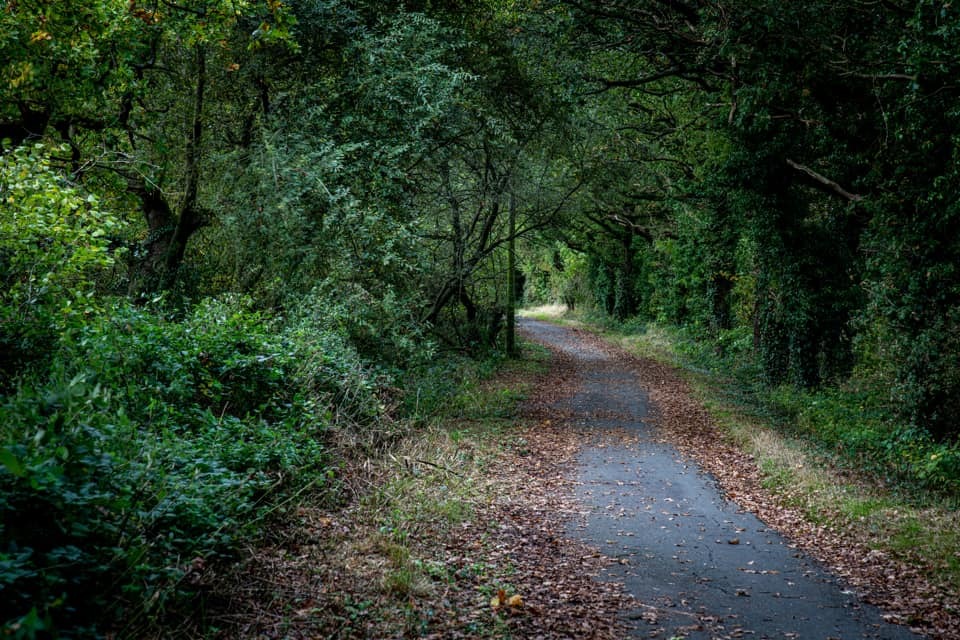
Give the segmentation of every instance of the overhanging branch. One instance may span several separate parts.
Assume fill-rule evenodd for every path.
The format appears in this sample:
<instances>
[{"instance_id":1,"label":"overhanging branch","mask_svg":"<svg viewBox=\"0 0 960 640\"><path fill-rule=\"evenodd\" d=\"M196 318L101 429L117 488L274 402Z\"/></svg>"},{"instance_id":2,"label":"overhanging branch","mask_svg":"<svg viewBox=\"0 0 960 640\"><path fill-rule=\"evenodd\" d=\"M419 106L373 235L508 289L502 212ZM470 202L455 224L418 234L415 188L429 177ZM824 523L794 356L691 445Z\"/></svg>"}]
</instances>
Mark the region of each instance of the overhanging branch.
<instances>
[{"instance_id":1,"label":"overhanging branch","mask_svg":"<svg viewBox=\"0 0 960 640\"><path fill-rule=\"evenodd\" d=\"M859 202L863 200L863 196L848 191L834 181L806 166L787 158L786 163L792 168L803 173L818 183L834 193L841 196L850 201Z\"/></svg>"},{"instance_id":2,"label":"overhanging branch","mask_svg":"<svg viewBox=\"0 0 960 640\"><path fill-rule=\"evenodd\" d=\"M597 94L620 88L627 88L638 89L668 78L675 78L691 82L708 91L714 88L699 74L702 70L690 70L676 65L638 78L626 79L615 79L600 77L586 77L585 81L601 85L599 89L587 93L587 95Z\"/></svg>"}]
</instances>

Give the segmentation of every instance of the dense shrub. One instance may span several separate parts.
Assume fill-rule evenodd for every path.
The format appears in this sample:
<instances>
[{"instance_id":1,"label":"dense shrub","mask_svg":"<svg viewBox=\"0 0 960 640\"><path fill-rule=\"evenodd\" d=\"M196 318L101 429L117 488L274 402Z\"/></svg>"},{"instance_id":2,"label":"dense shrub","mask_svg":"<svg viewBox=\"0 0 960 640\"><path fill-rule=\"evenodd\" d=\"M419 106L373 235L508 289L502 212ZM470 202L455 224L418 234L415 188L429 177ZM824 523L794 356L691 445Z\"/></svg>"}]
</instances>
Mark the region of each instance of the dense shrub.
<instances>
[{"instance_id":1,"label":"dense shrub","mask_svg":"<svg viewBox=\"0 0 960 640\"><path fill-rule=\"evenodd\" d=\"M371 425L384 409L368 372L346 341L321 325L302 321L285 325L251 309L242 299L206 300L178 319L158 310L116 303L110 313L65 336L49 373L23 379L17 391L4 399L0 411L0 612L11 633L27 638L47 628L64 637L91 635L123 623L122 635L131 635L198 596L203 566L233 553L240 541L255 535L257 525L286 495L323 482L327 472L322 433L333 422L361 415Z\"/></svg>"},{"instance_id":2,"label":"dense shrub","mask_svg":"<svg viewBox=\"0 0 960 640\"><path fill-rule=\"evenodd\" d=\"M793 390L783 390L779 400L795 406L797 427L815 442L838 455L842 459L878 476L889 484L920 489L938 494L957 496L960 491L960 444L937 442L928 432L904 425L895 418L895 412L876 394L848 387L804 393Z\"/></svg>"},{"instance_id":3,"label":"dense shrub","mask_svg":"<svg viewBox=\"0 0 960 640\"><path fill-rule=\"evenodd\" d=\"M0 156L0 328L0 392L4 392L4 378L11 379L18 369L47 352L59 332L83 322L86 315L96 310L92 281L94 272L112 263L114 255L109 251L110 239L122 226L116 216L102 209L97 198L66 180L53 168L49 151L38 145L33 147L21 147Z\"/></svg>"}]
</instances>

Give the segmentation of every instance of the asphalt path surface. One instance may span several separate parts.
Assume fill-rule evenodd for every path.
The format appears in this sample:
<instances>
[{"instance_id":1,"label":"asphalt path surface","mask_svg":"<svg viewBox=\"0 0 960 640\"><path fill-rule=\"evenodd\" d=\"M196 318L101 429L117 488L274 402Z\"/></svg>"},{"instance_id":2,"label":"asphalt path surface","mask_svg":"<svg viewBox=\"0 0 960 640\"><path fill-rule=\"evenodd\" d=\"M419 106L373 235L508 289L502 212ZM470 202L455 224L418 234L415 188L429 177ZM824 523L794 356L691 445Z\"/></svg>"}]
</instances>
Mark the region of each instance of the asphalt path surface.
<instances>
[{"instance_id":1,"label":"asphalt path surface","mask_svg":"<svg viewBox=\"0 0 960 640\"><path fill-rule=\"evenodd\" d=\"M862 602L817 563L791 545L789 541L722 495L713 479L675 449L655 440L646 393L629 367L596 348L578 341L573 331L547 323L524 319L520 326L526 337L564 351L576 361L576 394L558 403L557 412L585 434L585 444L578 458L575 480L583 517L570 523L567 534L596 548L615 561L600 579L620 582L639 604L635 610L623 613L633 628L632 637L705 639L726 638L841 639L878 638L893 640L921 638L904 627L884 622L881 611Z\"/></svg>"}]
</instances>

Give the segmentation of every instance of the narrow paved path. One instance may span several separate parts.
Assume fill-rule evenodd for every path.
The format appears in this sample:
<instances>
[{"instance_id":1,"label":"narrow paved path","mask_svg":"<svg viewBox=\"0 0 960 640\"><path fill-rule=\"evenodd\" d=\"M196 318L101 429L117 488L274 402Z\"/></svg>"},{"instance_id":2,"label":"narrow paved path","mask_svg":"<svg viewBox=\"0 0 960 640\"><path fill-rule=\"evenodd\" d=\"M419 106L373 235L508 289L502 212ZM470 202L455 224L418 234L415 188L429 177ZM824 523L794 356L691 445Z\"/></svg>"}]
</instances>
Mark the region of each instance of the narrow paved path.
<instances>
[{"instance_id":1,"label":"narrow paved path","mask_svg":"<svg viewBox=\"0 0 960 640\"><path fill-rule=\"evenodd\" d=\"M566 416L584 435L586 443L580 454L576 471L577 497L583 508L583 518L570 524L567 534L599 549L615 560L602 579L621 582L638 603L638 609L627 614L635 626L634 637L708 639L720 638L915 639L919 637L903 627L885 623L879 610L863 603L775 531L722 496L712 478L670 446L654 438L647 398L633 370L595 345L579 341L573 331L543 322L522 320L521 329L530 338L568 354L577 362L577 393L556 403L558 416Z\"/></svg>"}]
</instances>

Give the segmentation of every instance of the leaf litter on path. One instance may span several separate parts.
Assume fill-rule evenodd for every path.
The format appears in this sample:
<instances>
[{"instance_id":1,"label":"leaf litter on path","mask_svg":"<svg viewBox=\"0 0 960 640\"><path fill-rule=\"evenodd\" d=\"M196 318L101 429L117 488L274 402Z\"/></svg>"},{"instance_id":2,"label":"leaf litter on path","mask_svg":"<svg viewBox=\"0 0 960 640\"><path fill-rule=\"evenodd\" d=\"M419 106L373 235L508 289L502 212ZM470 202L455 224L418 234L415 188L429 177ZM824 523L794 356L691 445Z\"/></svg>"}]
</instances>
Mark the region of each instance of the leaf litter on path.
<instances>
[{"instance_id":1,"label":"leaf litter on path","mask_svg":"<svg viewBox=\"0 0 960 640\"><path fill-rule=\"evenodd\" d=\"M696 462L716 479L726 496L789 539L796 548L817 559L866 601L885 610L884 619L936 638L960 638L960 594L950 592L930 578L936 570L871 549L852 531L811 522L804 514L763 487L761 473L753 457L725 438L704 406L696 400L690 386L676 369L651 359L636 357L613 347L589 331L573 329L578 341L605 353L635 371L642 386L648 394L653 413L652 420L659 438Z\"/></svg>"},{"instance_id":2,"label":"leaf litter on path","mask_svg":"<svg viewBox=\"0 0 960 640\"><path fill-rule=\"evenodd\" d=\"M499 454L483 464L483 498L471 504L472 516L452 526L422 522L397 548L363 509L363 492L375 492L384 475L352 480L357 495L339 510L304 505L277 526L271 543L252 549L237 567L212 585L211 620L220 627L224 638L450 638L506 637L549 640L564 638L615 640L624 636L624 623L617 614L631 604L617 585L592 581L609 560L599 552L564 537L564 522L577 513L569 471L581 444L579 434L567 427L552 405L573 391L576 377L571 359L554 353L549 371L538 376L517 424L503 435ZM390 553L408 553L410 567L423 584L390 586L384 578L396 577L397 561Z\"/></svg>"}]
</instances>

